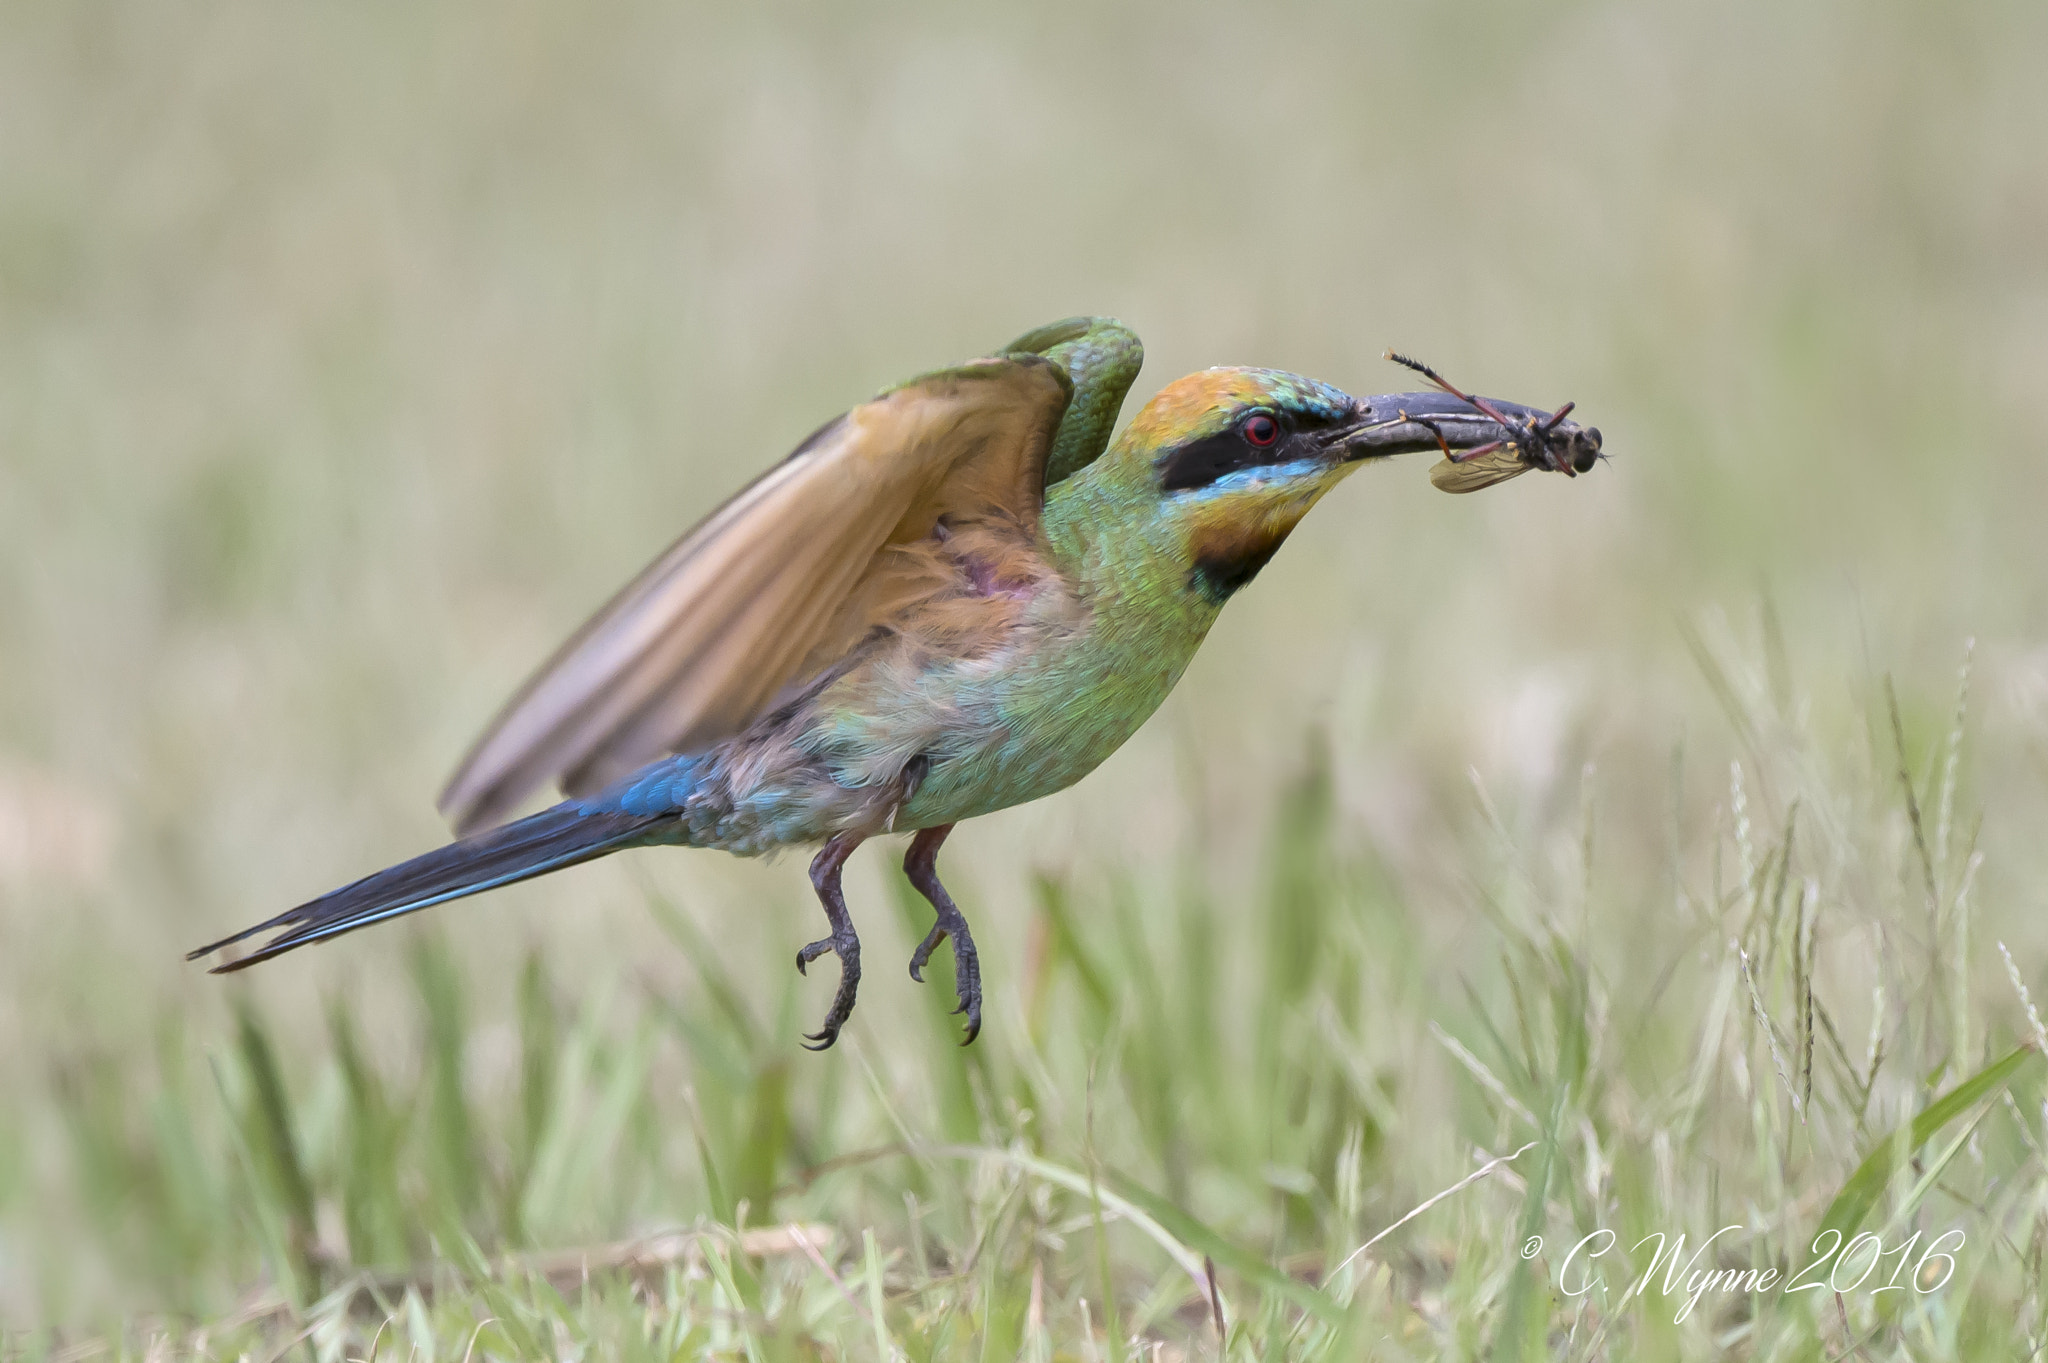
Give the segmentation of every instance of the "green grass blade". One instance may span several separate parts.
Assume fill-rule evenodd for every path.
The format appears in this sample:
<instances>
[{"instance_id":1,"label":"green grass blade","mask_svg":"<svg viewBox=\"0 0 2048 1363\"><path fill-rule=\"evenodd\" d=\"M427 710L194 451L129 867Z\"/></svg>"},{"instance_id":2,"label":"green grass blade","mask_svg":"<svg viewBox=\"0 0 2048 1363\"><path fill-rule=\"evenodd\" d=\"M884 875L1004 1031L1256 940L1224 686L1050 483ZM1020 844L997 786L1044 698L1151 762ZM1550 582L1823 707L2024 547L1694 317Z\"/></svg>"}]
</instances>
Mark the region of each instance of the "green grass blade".
<instances>
[{"instance_id":1,"label":"green grass blade","mask_svg":"<svg viewBox=\"0 0 2048 1363\"><path fill-rule=\"evenodd\" d=\"M1188 1274L1198 1297L1207 1291L1201 1255L1208 1256L1258 1286L1285 1299L1329 1323L1338 1325L1344 1318L1343 1309L1322 1292L1283 1273L1163 1199L1122 1176L1107 1172L1092 1191L1102 1202L1151 1238ZM1083 1197L1092 1196L1090 1179L1062 1166L1019 1152L988 1147L929 1147L923 1154L966 1159L995 1159Z\"/></svg>"},{"instance_id":2,"label":"green grass blade","mask_svg":"<svg viewBox=\"0 0 2048 1363\"><path fill-rule=\"evenodd\" d=\"M319 1295L319 1267L314 1254L314 1207L311 1186L299 1155L288 1099L275 1053L263 1024L244 1000L237 1003L237 1047L246 1085L246 1101L235 1121L241 1147L249 1164L259 1219L276 1224L279 1239L273 1248L288 1296L296 1303L310 1302Z\"/></svg>"},{"instance_id":3,"label":"green grass blade","mask_svg":"<svg viewBox=\"0 0 2048 1363\"><path fill-rule=\"evenodd\" d=\"M556 1098L556 1084L561 1046L561 1021L545 962L539 950L530 951L521 974L517 1000L520 1047L520 1111L519 1142L504 1202L508 1238L520 1243L526 1237L519 1219L519 1211Z\"/></svg>"},{"instance_id":4,"label":"green grass blade","mask_svg":"<svg viewBox=\"0 0 2048 1363\"><path fill-rule=\"evenodd\" d=\"M769 1061L758 1068L749 1098L750 1112L746 1138L741 1148L734 1171L736 1197L749 1205L748 1222L758 1224L774 1219L773 1197L790 1138L789 1092L790 1066L786 1061ZM710 1166L707 1154L705 1166L708 1174Z\"/></svg>"},{"instance_id":5,"label":"green grass blade","mask_svg":"<svg viewBox=\"0 0 2048 1363\"><path fill-rule=\"evenodd\" d=\"M460 977L440 937L422 934L411 955L412 971L426 1020L425 1048L432 1068L428 1118L431 1144L437 1156L436 1185L458 1216L466 1220L480 1207L482 1159L465 1089L465 1046L468 1027Z\"/></svg>"},{"instance_id":6,"label":"green grass blade","mask_svg":"<svg viewBox=\"0 0 2048 1363\"><path fill-rule=\"evenodd\" d=\"M2030 1061L2039 1058L2033 1047L2023 1045L1961 1082L1909 1122L1903 1144L1908 1155L1934 1137L1942 1128L1979 1102L1998 1096ZM1831 1229L1838 1231L1844 1243L1857 1232L1895 1173L1894 1148L1900 1134L1896 1131L1876 1141L1871 1152L1854 1171L1828 1207L1816 1232L1816 1237Z\"/></svg>"}]
</instances>

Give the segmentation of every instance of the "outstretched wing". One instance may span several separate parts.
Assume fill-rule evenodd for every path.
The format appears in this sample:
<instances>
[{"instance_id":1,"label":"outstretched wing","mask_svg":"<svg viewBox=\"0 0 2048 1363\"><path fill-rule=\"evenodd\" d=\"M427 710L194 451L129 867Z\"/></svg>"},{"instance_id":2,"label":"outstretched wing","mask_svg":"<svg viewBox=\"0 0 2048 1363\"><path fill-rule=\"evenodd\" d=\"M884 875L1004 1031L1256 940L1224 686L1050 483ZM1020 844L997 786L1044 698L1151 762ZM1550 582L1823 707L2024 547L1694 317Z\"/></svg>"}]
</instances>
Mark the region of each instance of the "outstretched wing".
<instances>
[{"instance_id":1,"label":"outstretched wing","mask_svg":"<svg viewBox=\"0 0 2048 1363\"><path fill-rule=\"evenodd\" d=\"M858 640L829 637L860 625L860 612L847 610L885 546L923 539L941 514L1000 507L1035 532L1042 509L1046 457L1073 388L1063 367L1036 355L1008 355L926 375L855 408L820 430L671 547L581 628L513 698L466 757L441 795L439 806L461 834L503 821L537 788L553 780L569 795L588 794L664 755L701 749L747 727L784 688Z\"/></svg>"}]
</instances>

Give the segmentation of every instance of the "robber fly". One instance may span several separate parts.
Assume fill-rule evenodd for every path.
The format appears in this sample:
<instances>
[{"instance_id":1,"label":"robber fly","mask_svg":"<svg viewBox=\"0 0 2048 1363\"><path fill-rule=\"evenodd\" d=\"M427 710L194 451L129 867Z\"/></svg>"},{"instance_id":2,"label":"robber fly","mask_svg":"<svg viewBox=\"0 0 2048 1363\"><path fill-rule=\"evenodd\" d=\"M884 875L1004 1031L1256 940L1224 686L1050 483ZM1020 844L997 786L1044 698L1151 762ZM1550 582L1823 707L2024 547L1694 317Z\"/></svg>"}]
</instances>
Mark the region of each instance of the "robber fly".
<instances>
[{"instance_id":1,"label":"robber fly","mask_svg":"<svg viewBox=\"0 0 2048 1363\"><path fill-rule=\"evenodd\" d=\"M1423 375L1437 389L1465 403L1506 432L1504 438L1472 448L1454 451L1432 419L1404 414L1404 418L1433 431L1446 459L1431 470L1431 483L1444 492L1468 494L1534 469L1575 475L1586 472L1602 457L1599 429L1563 423L1576 404L1569 401L1540 421L1536 415L1518 416L1503 412L1486 398L1466 394L1424 363L1389 350L1384 357Z\"/></svg>"}]
</instances>

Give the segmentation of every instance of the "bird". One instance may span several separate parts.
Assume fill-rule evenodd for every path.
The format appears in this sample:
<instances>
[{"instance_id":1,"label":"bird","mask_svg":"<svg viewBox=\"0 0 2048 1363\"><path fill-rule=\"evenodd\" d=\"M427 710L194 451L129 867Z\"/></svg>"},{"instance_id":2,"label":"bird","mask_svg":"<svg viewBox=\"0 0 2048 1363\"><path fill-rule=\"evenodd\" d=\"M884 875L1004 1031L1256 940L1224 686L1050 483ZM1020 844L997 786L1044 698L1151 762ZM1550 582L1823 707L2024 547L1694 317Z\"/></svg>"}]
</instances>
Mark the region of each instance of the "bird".
<instances>
[{"instance_id":1,"label":"bird","mask_svg":"<svg viewBox=\"0 0 2048 1363\"><path fill-rule=\"evenodd\" d=\"M908 833L903 871L936 915L909 962L913 981L949 940L966 1045L982 1030L982 972L970 925L938 876L938 853L958 823L1056 793L1086 776L1131 736L1171 692L1225 605L1254 579L1314 505L1366 462L1439 449L1439 486L1463 492L1532 468L1580 473L1600 454L1600 432L1543 409L1466 395L1417 362L1431 389L1358 399L1322 382L1275 369L1219 366L1171 382L1111 436L1144 355L1137 334L1112 317L1075 317L1030 331L992 355L913 377L827 422L672 545L571 636L506 705L458 766L438 801L457 838L189 953L196 961L270 931L272 938L211 968L226 973L384 921L636 847L685 845L748 856L815 846L809 877L830 931L797 952L799 972L827 953L838 958L838 987L809 1049L831 1048L852 1014L861 977L860 941L841 889L842 867L865 840ZM512 816L550 783L563 798L535 814Z\"/></svg>"}]
</instances>

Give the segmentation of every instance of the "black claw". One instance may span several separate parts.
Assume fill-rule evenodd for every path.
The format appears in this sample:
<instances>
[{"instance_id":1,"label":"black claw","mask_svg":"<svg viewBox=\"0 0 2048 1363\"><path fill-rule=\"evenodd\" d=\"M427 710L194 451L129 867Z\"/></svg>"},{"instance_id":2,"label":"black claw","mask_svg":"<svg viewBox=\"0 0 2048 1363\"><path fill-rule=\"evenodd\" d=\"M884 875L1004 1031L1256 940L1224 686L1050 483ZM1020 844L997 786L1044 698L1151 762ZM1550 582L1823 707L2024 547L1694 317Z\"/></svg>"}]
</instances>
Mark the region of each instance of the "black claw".
<instances>
[{"instance_id":1,"label":"black claw","mask_svg":"<svg viewBox=\"0 0 2048 1363\"><path fill-rule=\"evenodd\" d=\"M954 947L958 1005L952 1013L967 1016L966 1033L961 1045L971 1044L980 1032L982 999L978 955L968 924L936 876L937 851L951 829L951 824L919 831L904 861L905 873L915 888L933 905L937 917L934 926L913 954L909 967L912 978L922 984L922 970L939 944L950 937Z\"/></svg>"},{"instance_id":2,"label":"black claw","mask_svg":"<svg viewBox=\"0 0 2048 1363\"><path fill-rule=\"evenodd\" d=\"M953 1011L965 1015L967 1020L966 1033L961 1045L971 1044L980 1031L982 1019L982 996L978 956L963 919L955 943L959 1006Z\"/></svg>"},{"instance_id":3,"label":"black claw","mask_svg":"<svg viewBox=\"0 0 2048 1363\"><path fill-rule=\"evenodd\" d=\"M836 1041L854 1006L860 975L860 947L857 939L849 931L842 940L825 939L804 949L814 957L828 949L839 957L842 971L840 983L831 1006L819 1030L805 1035L811 1050L828 1050Z\"/></svg>"},{"instance_id":4,"label":"black claw","mask_svg":"<svg viewBox=\"0 0 2048 1363\"><path fill-rule=\"evenodd\" d=\"M861 839L842 834L828 842L811 864L811 877L832 929L831 935L808 944L797 953L797 967L803 975L809 962L830 951L840 959L841 978L831 1006L818 1032L805 1034L805 1049L816 1051L828 1050L836 1041L854 1006L860 975L860 944L846 909L840 887L840 872L844 862Z\"/></svg>"},{"instance_id":5,"label":"black claw","mask_svg":"<svg viewBox=\"0 0 2048 1363\"><path fill-rule=\"evenodd\" d=\"M924 982L922 971L937 946L948 937L948 929L942 922L934 926L915 951L909 965L909 972L912 979L920 984Z\"/></svg>"},{"instance_id":6,"label":"black claw","mask_svg":"<svg viewBox=\"0 0 2048 1363\"><path fill-rule=\"evenodd\" d=\"M807 974L807 965L818 957L834 950L835 944L832 938L825 938L813 942L800 949L796 956L796 966L800 974Z\"/></svg>"}]
</instances>

